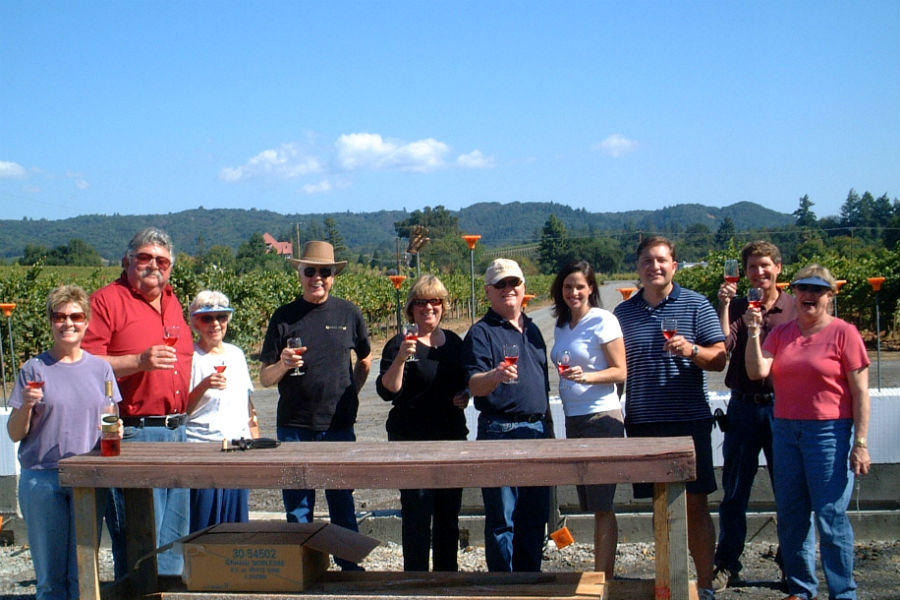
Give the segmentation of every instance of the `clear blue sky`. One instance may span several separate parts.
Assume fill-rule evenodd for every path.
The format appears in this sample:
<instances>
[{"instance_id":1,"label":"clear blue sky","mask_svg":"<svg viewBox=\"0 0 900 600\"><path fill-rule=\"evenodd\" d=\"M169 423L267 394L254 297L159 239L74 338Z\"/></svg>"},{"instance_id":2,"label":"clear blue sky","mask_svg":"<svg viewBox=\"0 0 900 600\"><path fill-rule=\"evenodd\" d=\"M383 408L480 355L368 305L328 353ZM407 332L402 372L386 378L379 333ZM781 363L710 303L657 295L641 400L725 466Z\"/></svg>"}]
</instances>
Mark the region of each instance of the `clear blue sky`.
<instances>
[{"instance_id":1,"label":"clear blue sky","mask_svg":"<svg viewBox=\"0 0 900 600\"><path fill-rule=\"evenodd\" d=\"M0 218L57 218L88 214L175 212L191 208L257 208L289 213L414 209L441 204L454 210L478 202L553 201L592 211L652 209L690 202L720 207L746 200L789 213L807 193L819 217L837 214L850 189L900 197L900 5L894 0L854 2L488 1L466 2L37 1L5 0L0 8Z\"/></svg>"}]
</instances>

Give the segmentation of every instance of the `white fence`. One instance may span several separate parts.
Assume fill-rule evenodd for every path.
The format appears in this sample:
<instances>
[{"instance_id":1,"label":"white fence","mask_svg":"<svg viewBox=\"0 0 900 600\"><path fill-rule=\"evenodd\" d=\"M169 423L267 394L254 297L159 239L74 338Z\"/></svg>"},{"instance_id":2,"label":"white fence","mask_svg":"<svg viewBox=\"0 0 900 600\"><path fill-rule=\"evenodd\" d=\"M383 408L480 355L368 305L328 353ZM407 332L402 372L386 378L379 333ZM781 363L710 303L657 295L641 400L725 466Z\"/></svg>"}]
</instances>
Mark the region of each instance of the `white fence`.
<instances>
[{"instance_id":1,"label":"white fence","mask_svg":"<svg viewBox=\"0 0 900 600\"><path fill-rule=\"evenodd\" d=\"M871 403L872 407L868 439L870 454L873 463L900 463L900 388L883 388L882 390L870 389ZM557 438L565 438L564 424L565 420L561 402L558 396L551 396L551 410L554 421L554 431ZM722 453L723 433L714 427L712 437L714 466L720 467L723 463ZM477 422L478 412L471 401L466 410L466 418L469 431L469 439L475 439L477 431ZM712 410L719 408L726 409L731 394L725 392L710 392L709 401ZM765 457L760 452L760 464L765 465Z\"/></svg>"}]
</instances>

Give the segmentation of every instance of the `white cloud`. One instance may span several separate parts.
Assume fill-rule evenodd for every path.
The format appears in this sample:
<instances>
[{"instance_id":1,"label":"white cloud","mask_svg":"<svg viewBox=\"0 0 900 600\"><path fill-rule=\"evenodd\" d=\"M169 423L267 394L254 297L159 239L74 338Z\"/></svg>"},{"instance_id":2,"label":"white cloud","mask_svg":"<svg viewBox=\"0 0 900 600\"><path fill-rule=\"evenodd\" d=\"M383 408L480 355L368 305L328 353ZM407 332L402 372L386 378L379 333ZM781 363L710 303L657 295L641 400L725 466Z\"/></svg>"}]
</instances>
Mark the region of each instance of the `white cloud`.
<instances>
[{"instance_id":1,"label":"white cloud","mask_svg":"<svg viewBox=\"0 0 900 600\"><path fill-rule=\"evenodd\" d=\"M220 172L220 178L228 182L236 182L266 175L283 179L291 179L311 174L320 173L324 170L321 161L318 157L302 153L296 144L282 144L279 148L265 150L248 160L244 165L237 167L223 167Z\"/></svg>"},{"instance_id":2,"label":"white cloud","mask_svg":"<svg viewBox=\"0 0 900 600\"><path fill-rule=\"evenodd\" d=\"M307 194L315 194L328 192L332 190L332 184L327 180L323 180L317 184L305 184L303 187L303 191Z\"/></svg>"},{"instance_id":3,"label":"white cloud","mask_svg":"<svg viewBox=\"0 0 900 600\"><path fill-rule=\"evenodd\" d=\"M84 176L76 172L68 171L65 174L68 179L74 180L74 183L77 189L82 190L86 190L90 188L90 185Z\"/></svg>"},{"instance_id":4,"label":"white cloud","mask_svg":"<svg viewBox=\"0 0 900 600\"><path fill-rule=\"evenodd\" d=\"M354 171L393 171L427 173L454 166L461 168L492 168L495 159L477 150L458 156L455 161L448 162L447 157L451 150L449 145L431 137L409 142L387 138L378 133L358 132L340 135L331 147L317 154L300 149L305 145L294 143L285 143L276 148L261 151L241 165L221 167L218 178L230 184L261 177L288 180L307 178L299 188L305 194L320 194L350 187Z\"/></svg>"},{"instance_id":5,"label":"white cloud","mask_svg":"<svg viewBox=\"0 0 900 600\"><path fill-rule=\"evenodd\" d=\"M444 156L449 152L449 145L432 138L406 143L395 142L383 139L381 135L368 133L341 134L336 143L336 147L338 164L345 170L358 170L362 169L379 170L399 170L426 173L445 166Z\"/></svg>"},{"instance_id":6,"label":"white cloud","mask_svg":"<svg viewBox=\"0 0 900 600\"><path fill-rule=\"evenodd\" d=\"M638 142L627 138L620 134L616 133L609 136L599 143L593 146L593 150L598 150L613 158L618 158L634 151L638 148Z\"/></svg>"},{"instance_id":7,"label":"white cloud","mask_svg":"<svg viewBox=\"0 0 900 600\"><path fill-rule=\"evenodd\" d=\"M458 156L457 161L458 166L465 168L481 169L488 168L493 168L495 164L494 157L486 157L481 151L477 149L469 153Z\"/></svg>"},{"instance_id":8,"label":"white cloud","mask_svg":"<svg viewBox=\"0 0 900 600\"><path fill-rule=\"evenodd\" d=\"M20 165L18 163L6 161L0 161L0 178L20 178L26 176L26 170Z\"/></svg>"}]
</instances>

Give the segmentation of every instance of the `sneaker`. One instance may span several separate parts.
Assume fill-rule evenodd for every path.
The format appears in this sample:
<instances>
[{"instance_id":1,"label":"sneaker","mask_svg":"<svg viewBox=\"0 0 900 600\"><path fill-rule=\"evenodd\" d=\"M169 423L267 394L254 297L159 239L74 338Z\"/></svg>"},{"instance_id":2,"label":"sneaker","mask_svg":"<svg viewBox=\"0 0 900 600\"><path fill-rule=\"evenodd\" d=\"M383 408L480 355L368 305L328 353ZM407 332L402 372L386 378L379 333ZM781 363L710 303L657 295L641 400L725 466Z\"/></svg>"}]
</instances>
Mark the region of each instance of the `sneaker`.
<instances>
[{"instance_id":1,"label":"sneaker","mask_svg":"<svg viewBox=\"0 0 900 600\"><path fill-rule=\"evenodd\" d=\"M698 600L715 600L716 596L715 595L715 591L711 589L705 588L698 588Z\"/></svg>"},{"instance_id":2,"label":"sneaker","mask_svg":"<svg viewBox=\"0 0 900 600\"><path fill-rule=\"evenodd\" d=\"M741 583L741 579L738 572L732 571L725 567L716 567L713 574L713 578L712 582L714 591L718 592L722 592L728 587L737 585Z\"/></svg>"}]
</instances>

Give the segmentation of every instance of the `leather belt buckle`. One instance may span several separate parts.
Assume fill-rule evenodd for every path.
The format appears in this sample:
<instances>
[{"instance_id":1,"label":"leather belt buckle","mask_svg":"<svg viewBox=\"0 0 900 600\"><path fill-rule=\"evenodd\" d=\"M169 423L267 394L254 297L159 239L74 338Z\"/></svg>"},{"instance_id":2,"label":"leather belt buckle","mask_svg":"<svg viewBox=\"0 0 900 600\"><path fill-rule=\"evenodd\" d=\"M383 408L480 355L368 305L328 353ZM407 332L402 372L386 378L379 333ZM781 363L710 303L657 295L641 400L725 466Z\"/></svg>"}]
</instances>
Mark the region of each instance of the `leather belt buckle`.
<instances>
[{"instance_id":1,"label":"leather belt buckle","mask_svg":"<svg viewBox=\"0 0 900 600\"><path fill-rule=\"evenodd\" d=\"M536 413L534 414L522 415L518 415L512 419L516 422L521 422L533 424L539 422L543 420L545 415Z\"/></svg>"},{"instance_id":2,"label":"leather belt buckle","mask_svg":"<svg viewBox=\"0 0 900 600\"><path fill-rule=\"evenodd\" d=\"M187 414L170 414L165 416L164 421L164 426L169 429L172 430L176 429L187 421Z\"/></svg>"}]
</instances>

